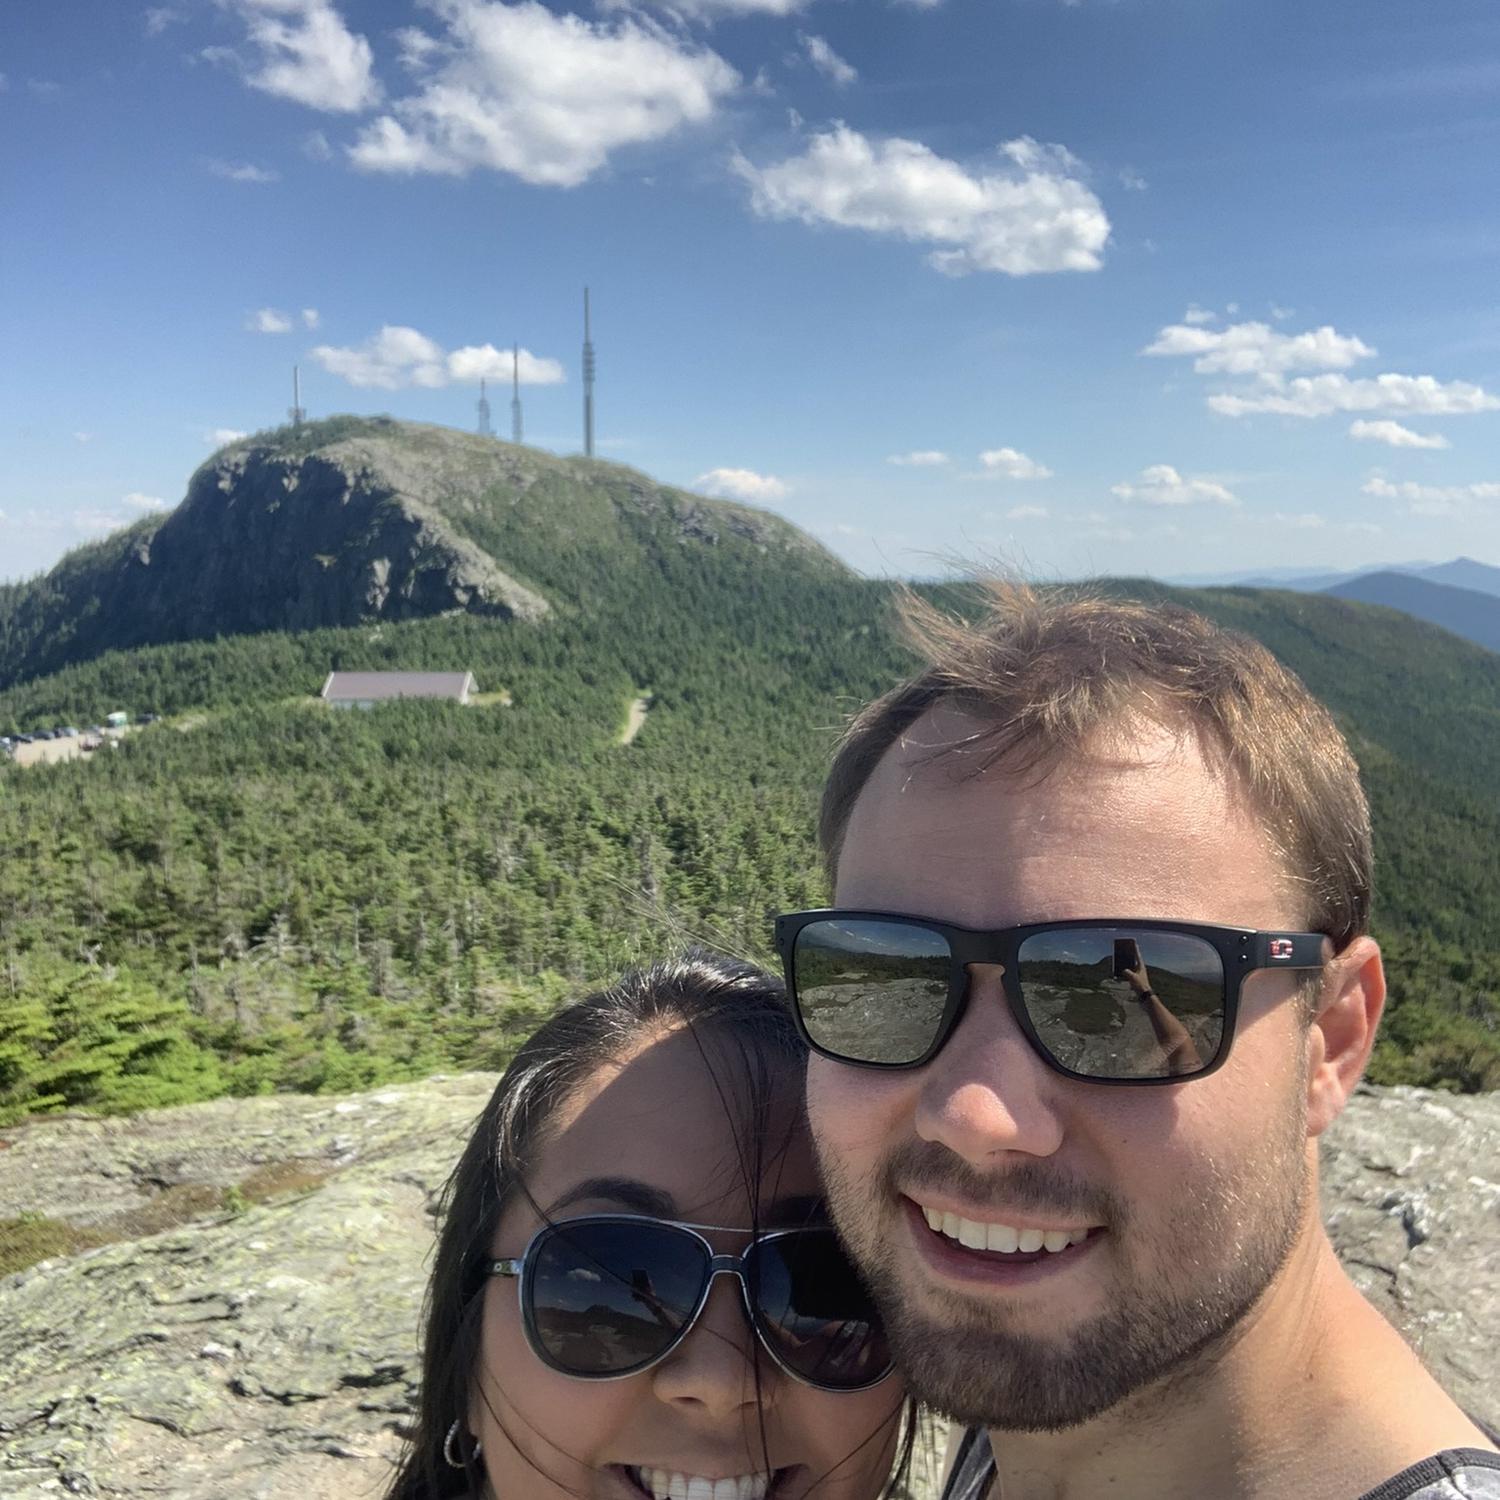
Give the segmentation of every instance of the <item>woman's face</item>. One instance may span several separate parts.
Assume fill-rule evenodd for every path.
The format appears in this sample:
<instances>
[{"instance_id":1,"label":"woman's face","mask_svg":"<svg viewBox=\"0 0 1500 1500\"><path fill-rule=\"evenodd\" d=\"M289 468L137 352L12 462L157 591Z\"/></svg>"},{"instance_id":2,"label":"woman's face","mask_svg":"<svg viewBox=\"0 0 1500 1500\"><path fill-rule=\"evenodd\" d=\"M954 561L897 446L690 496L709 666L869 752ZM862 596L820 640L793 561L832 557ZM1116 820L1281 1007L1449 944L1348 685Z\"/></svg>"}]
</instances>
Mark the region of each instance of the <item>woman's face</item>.
<instances>
[{"instance_id":1,"label":"woman's face","mask_svg":"<svg viewBox=\"0 0 1500 1500\"><path fill-rule=\"evenodd\" d=\"M496 1499L640 1500L657 1492L681 1500L802 1500L873 1500L891 1465L902 1392L894 1376L866 1392L824 1392L791 1379L762 1354L757 1389L752 1342L737 1281L720 1276L693 1331L662 1362L634 1376L601 1382L569 1378L538 1361L525 1340L515 1279L494 1277L486 1287L479 1364L468 1420ZM680 1029L597 1071L561 1108L527 1186L549 1220L591 1213L643 1213L693 1223L748 1229L753 1212L740 1164L737 1053ZM772 1147L790 1137L790 1146L767 1164L758 1186L757 1221L762 1228L801 1225L821 1193L808 1140L796 1121L793 1082L772 1113ZM497 1257L518 1257L543 1220L519 1194L503 1215L490 1250ZM718 1253L738 1253L748 1243L743 1235L708 1235ZM752 1476L772 1474L768 1491Z\"/></svg>"}]
</instances>

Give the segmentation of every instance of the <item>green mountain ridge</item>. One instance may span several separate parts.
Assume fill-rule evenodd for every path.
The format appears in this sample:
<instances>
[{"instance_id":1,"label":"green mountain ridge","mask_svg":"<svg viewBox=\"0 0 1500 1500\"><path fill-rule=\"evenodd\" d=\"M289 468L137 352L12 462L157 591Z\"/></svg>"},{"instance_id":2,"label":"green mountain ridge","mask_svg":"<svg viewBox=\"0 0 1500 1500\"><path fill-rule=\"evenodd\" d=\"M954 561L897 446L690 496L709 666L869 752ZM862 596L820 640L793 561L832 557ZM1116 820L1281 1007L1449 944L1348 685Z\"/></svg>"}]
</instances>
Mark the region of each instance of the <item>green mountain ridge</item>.
<instances>
[{"instance_id":1,"label":"green mountain ridge","mask_svg":"<svg viewBox=\"0 0 1500 1500\"><path fill-rule=\"evenodd\" d=\"M696 939L766 960L770 914L825 899L812 833L820 779L844 717L911 667L894 630L891 586L854 577L782 519L665 490L616 466L550 459L547 505L509 509L456 488L438 498L445 524L549 604L535 620L471 610L107 650L0 689L0 730L94 720L113 707L169 715L91 762L0 773L0 1120L66 1107L117 1110L231 1093L352 1088L458 1067L495 1067L556 999L633 961ZM1186 604L1264 641L1334 708L1360 759L1378 827L1377 932L1387 952L1393 1000L1373 1072L1378 1081L1500 1088L1500 657L1391 611L1323 596L1252 589L1177 590L1130 579L1098 586ZM397 703L367 713L329 714L312 698L330 667L467 669L508 707ZM628 747L618 742L632 700L652 693L646 728ZM961 609L964 590L935 586L932 596ZM84 575L96 548L64 562Z\"/></svg>"}]
</instances>

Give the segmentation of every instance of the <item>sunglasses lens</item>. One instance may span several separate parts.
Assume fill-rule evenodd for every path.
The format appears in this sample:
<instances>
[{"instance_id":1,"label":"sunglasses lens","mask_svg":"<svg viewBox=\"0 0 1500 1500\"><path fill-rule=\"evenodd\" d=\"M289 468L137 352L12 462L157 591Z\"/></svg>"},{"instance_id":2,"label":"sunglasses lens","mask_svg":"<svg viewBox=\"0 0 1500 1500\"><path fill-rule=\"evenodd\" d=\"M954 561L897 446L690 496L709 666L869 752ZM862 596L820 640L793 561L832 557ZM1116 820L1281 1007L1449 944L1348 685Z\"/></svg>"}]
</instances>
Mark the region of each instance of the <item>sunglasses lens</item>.
<instances>
[{"instance_id":1,"label":"sunglasses lens","mask_svg":"<svg viewBox=\"0 0 1500 1500\"><path fill-rule=\"evenodd\" d=\"M875 1308L831 1230L812 1229L757 1242L751 1254L748 1281L759 1328L785 1367L809 1384L829 1389L857 1389L875 1383L889 1371L892 1358Z\"/></svg>"},{"instance_id":2,"label":"sunglasses lens","mask_svg":"<svg viewBox=\"0 0 1500 1500\"><path fill-rule=\"evenodd\" d=\"M796 934L790 966L790 986L808 1036L818 1048L851 1061L886 1064L909 1064L923 1057L935 1042L946 1010L949 990L950 952L946 938L929 928L877 920L835 920L812 921Z\"/></svg>"},{"instance_id":3,"label":"sunglasses lens","mask_svg":"<svg viewBox=\"0 0 1500 1500\"><path fill-rule=\"evenodd\" d=\"M1028 936L1020 945L1017 977L1025 1011L1042 1045L1063 1068L1090 1079L1128 1079L1180 1077L1203 1071L1215 1060L1224 1039L1225 977L1218 950L1200 938L1175 933L1123 928L1061 929Z\"/></svg>"},{"instance_id":4,"label":"sunglasses lens","mask_svg":"<svg viewBox=\"0 0 1500 1500\"><path fill-rule=\"evenodd\" d=\"M709 1264L704 1247L691 1237L669 1227L586 1219L565 1222L550 1231L534 1252L529 1285L529 1317L539 1354L555 1368L577 1377L627 1374L659 1357L671 1344L697 1308Z\"/></svg>"}]
</instances>

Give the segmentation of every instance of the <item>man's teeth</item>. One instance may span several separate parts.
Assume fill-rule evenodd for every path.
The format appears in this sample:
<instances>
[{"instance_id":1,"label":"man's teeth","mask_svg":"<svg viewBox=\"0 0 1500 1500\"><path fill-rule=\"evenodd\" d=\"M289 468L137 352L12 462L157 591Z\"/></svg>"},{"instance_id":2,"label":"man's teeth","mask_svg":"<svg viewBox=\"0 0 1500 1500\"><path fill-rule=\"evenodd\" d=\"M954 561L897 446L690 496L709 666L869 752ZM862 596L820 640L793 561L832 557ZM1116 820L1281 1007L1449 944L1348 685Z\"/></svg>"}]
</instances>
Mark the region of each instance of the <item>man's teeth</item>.
<instances>
[{"instance_id":1,"label":"man's teeth","mask_svg":"<svg viewBox=\"0 0 1500 1500\"><path fill-rule=\"evenodd\" d=\"M640 1467L632 1471L639 1485L659 1500L764 1500L770 1486L771 1475L767 1473L754 1473L733 1477L713 1479L654 1468Z\"/></svg>"},{"instance_id":2,"label":"man's teeth","mask_svg":"<svg viewBox=\"0 0 1500 1500\"><path fill-rule=\"evenodd\" d=\"M1003 1224L972 1221L952 1213L924 1207L922 1211L931 1230L957 1241L966 1248L1004 1253L1031 1253L1043 1250L1056 1254L1087 1238L1089 1229L1063 1230L1017 1229Z\"/></svg>"}]
</instances>

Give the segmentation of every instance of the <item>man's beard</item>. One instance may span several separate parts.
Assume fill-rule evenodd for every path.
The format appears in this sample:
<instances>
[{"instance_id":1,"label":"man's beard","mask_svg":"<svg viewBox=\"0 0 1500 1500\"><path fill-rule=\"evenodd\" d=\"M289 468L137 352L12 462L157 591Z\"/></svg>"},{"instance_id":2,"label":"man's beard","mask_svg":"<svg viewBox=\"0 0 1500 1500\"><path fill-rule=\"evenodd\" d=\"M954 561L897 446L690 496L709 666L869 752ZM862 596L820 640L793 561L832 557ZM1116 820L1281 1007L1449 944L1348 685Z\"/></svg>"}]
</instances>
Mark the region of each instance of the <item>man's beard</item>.
<instances>
[{"instance_id":1,"label":"man's beard","mask_svg":"<svg viewBox=\"0 0 1500 1500\"><path fill-rule=\"evenodd\" d=\"M1184 1373L1235 1329L1284 1265L1302 1225L1309 1191L1303 1110L1289 1106L1286 1132L1237 1180L1215 1168L1180 1184L1168 1218L1150 1230L1137 1226L1127 1203L1113 1193L1073 1182L1042 1162L1029 1162L998 1176L978 1172L940 1146L915 1141L894 1153L875 1174L873 1196L825 1155L821 1161L833 1218L881 1309L897 1365L912 1395L962 1425L1013 1431L1058 1431L1087 1421L1170 1374ZM1120 1272L1106 1288L1110 1309L1057 1340L1008 1329L1003 1295L976 1296L928 1286L927 1310L919 1310L910 1275L895 1259L901 1231L880 1222L879 1205L894 1213L899 1191L911 1193L925 1186L945 1189L979 1205L988 1201L1106 1224L1109 1240L1089 1253L1112 1255Z\"/></svg>"}]
</instances>

